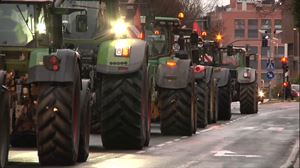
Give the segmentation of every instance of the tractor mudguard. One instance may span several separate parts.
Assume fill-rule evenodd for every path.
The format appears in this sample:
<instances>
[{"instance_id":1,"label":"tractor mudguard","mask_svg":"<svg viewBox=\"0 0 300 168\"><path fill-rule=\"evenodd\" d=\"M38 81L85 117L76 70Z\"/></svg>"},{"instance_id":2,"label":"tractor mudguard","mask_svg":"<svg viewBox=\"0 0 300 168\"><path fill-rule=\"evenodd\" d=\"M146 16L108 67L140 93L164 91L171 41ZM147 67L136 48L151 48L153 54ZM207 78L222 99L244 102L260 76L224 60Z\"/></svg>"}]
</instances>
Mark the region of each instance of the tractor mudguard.
<instances>
[{"instance_id":1,"label":"tractor mudguard","mask_svg":"<svg viewBox=\"0 0 300 168\"><path fill-rule=\"evenodd\" d=\"M213 77L217 79L218 81L217 83L218 87L222 87L227 85L229 81L230 70L227 68L215 68L213 72Z\"/></svg>"},{"instance_id":2,"label":"tractor mudguard","mask_svg":"<svg viewBox=\"0 0 300 168\"><path fill-rule=\"evenodd\" d=\"M37 54L33 52L31 55L32 55L30 62L29 69L29 83L40 82L73 82L74 80L74 74L75 70L74 70L76 66L79 66L79 56L75 51L68 49L60 49L55 53L50 54L58 57L60 61L59 63L59 67L58 71L50 70L44 65L44 61L43 60L45 56L49 56L49 54L45 55L45 53L43 54Z\"/></svg>"},{"instance_id":3,"label":"tractor mudguard","mask_svg":"<svg viewBox=\"0 0 300 168\"><path fill-rule=\"evenodd\" d=\"M157 77L157 85L162 88L177 89L186 88L190 80L188 79L190 78L192 74L192 70L190 67L191 60L187 59L183 60L177 60L176 65L175 67L170 67L166 64L161 64L158 66Z\"/></svg>"},{"instance_id":4,"label":"tractor mudguard","mask_svg":"<svg viewBox=\"0 0 300 168\"><path fill-rule=\"evenodd\" d=\"M237 82L241 84L252 83L256 81L256 70L248 67L238 67L237 70ZM245 73L249 74L247 76L249 77L245 77L244 74Z\"/></svg>"},{"instance_id":5,"label":"tractor mudguard","mask_svg":"<svg viewBox=\"0 0 300 168\"><path fill-rule=\"evenodd\" d=\"M145 41L138 39L131 39L126 39L110 40L102 43L99 48L99 51L97 60L96 71L103 74L125 74L132 73L137 71L141 68L143 64L145 59L147 59L147 50L146 52L147 45ZM129 48L129 56L125 56L121 55L118 56L117 51L118 49L123 55L123 48Z\"/></svg>"},{"instance_id":6,"label":"tractor mudguard","mask_svg":"<svg viewBox=\"0 0 300 168\"><path fill-rule=\"evenodd\" d=\"M194 75L195 80L200 80L200 79L204 80L207 84L210 82L213 72L213 68L210 66L203 66L205 67L205 71L200 73L195 72Z\"/></svg>"},{"instance_id":7,"label":"tractor mudguard","mask_svg":"<svg viewBox=\"0 0 300 168\"><path fill-rule=\"evenodd\" d=\"M5 90L4 85L3 87L5 80L4 82L5 78L6 72L2 70L0 70L0 91L1 91Z\"/></svg>"}]
</instances>

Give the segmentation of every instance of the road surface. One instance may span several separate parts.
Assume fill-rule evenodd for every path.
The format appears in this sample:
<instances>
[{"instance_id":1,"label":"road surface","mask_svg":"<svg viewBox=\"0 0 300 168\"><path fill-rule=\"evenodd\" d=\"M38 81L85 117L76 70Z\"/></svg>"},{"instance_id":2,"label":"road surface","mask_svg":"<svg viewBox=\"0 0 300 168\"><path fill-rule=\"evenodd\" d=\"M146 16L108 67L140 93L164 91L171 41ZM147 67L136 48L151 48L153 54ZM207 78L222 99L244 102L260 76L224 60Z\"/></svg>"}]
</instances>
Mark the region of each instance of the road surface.
<instances>
[{"instance_id":1,"label":"road surface","mask_svg":"<svg viewBox=\"0 0 300 168\"><path fill-rule=\"evenodd\" d=\"M234 103L232 105L233 116L231 121L223 121L216 124L209 125L206 129L198 129L196 135L191 137L181 136L161 136L159 130L159 126L154 124L152 128L152 135L149 147L142 150L104 150L101 144L101 136L92 134L91 139L90 156L87 162L70 167L107 168L203 168L277 168L286 166L295 154L295 149L299 152L299 147L294 147L299 137L299 103L293 102L281 102L275 103L259 105L259 113L252 115L240 115L238 104ZM39 167L36 149L11 149L9 156L9 168Z\"/></svg>"}]
</instances>

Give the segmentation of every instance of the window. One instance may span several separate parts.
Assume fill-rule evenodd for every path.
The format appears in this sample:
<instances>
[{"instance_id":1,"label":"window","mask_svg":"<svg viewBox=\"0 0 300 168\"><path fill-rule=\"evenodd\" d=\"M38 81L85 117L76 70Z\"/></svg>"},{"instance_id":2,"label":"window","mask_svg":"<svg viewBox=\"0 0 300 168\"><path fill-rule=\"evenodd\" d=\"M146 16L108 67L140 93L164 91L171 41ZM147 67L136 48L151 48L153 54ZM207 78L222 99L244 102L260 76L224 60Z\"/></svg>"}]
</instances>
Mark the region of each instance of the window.
<instances>
[{"instance_id":1,"label":"window","mask_svg":"<svg viewBox=\"0 0 300 168\"><path fill-rule=\"evenodd\" d=\"M282 30L282 20L278 19L276 19L275 22L275 30Z\"/></svg>"},{"instance_id":2,"label":"window","mask_svg":"<svg viewBox=\"0 0 300 168\"><path fill-rule=\"evenodd\" d=\"M271 33L272 31L271 32L272 28L271 30L272 24L272 23L271 19L262 19L261 22L261 28L262 30L266 30L268 32L266 33Z\"/></svg>"},{"instance_id":3,"label":"window","mask_svg":"<svg viewBox=\"0 0 300 168\"><path fill-rule=\"evenodd\" d=\"M277 57L281 57L284 56L284 46L279 46L276 51L276 55Z\"/></svg>"},{"instance_id":4,"label":"window","mask_svg":"<svg viewBox=\"0 0 300 168\"><path fill-rule=\"evenodd\" d=\"M254 19L249 19L248 22L248 38L258 38L258 20Z\"/></svg>"},{"instance_id":5,"label":"window","mask_svg":"<svg viewBox=\"0 0 300 168\"><path fill-rule=\"evenodd\" d=\"M244 38L245 26L245 21L241 19L235 19L235 38Z\"/></svg>"}]
</instances>

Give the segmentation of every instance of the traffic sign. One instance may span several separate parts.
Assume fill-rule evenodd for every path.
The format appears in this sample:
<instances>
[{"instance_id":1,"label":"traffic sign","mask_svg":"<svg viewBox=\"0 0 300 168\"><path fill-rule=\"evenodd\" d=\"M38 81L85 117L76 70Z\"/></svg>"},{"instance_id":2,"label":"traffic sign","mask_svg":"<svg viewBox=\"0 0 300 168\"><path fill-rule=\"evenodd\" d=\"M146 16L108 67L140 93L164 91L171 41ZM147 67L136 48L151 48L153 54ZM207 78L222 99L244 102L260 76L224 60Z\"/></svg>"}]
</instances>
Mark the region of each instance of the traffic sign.
<instances>
[{"instance_id":1,"label":"traffic sign","mask_svg":"<svg viewBox=\"0 0 300 168\"><path fill-rule=\"evenodd\" d=\"M275 65L273 61L273 60L268 59L266 66L266 69L269 70L273 71L275 69Z\"/></svg>"},{"instance_id":2,"label":"traffic sign","mask_svg":"<svg viewBox=\"0 0 300 168\"><path fill-rule=\"evenodd\" d=\"M266 75L267 79L272 80L275 76L274 72L270 71L268 71Z\"/></svg>"}]
</instances>

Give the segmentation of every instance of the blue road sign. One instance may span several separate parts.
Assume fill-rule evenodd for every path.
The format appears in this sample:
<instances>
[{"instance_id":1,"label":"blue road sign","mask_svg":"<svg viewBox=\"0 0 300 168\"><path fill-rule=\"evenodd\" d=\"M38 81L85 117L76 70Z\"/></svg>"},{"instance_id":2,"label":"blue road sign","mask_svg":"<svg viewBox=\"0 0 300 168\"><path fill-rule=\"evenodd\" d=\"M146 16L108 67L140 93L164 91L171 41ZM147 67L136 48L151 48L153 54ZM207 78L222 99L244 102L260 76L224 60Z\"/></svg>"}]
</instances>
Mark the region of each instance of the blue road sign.
<instances>
[{"instance_id":1,"label":"blue road sign","mask_svg":"<svg viewBox=\"0 0 300 168\"><path fill-rule=\"evenodd\" d=\"M270 71L268 71L266 75L267 79L272 80L275 76L274 72Z\"/></svg>"},{"instance_id":2,"label":"blue road sign","mask_svg":"<svg viewBox=\"0 0 300 168\"><path fill-rule=\"evenodd\" d=\"M273 60L268 59L267 63L266 64L266 69L269 70L273 71L275 69L275 65L273 61Z\"/></svg>"}]
</instances>

